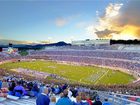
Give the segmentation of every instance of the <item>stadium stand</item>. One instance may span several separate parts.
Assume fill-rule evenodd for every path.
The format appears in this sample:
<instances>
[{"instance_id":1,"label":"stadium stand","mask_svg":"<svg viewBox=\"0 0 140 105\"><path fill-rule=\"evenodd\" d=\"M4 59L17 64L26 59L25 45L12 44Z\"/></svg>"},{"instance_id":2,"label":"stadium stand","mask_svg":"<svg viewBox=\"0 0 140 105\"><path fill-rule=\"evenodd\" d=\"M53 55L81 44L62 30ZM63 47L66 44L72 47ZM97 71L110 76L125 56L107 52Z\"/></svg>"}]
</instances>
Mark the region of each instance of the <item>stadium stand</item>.
<instances>
[{"instance_id":1,"label":"stadium stand","mask_svg":"<svg viewBox=\"0 0 140 105\"><path fill-rule=\"evenodd\" d=\"M41 57L45 59L47 57L48 59L60 61L73 62L75 62L90 65L96 65L104 67L112 68L122 70L122 69L126 71L124 72L128 72L138 77L140 76L140 70L139 72L140 66L140 61L139 52L127 51L109 50L59 50L61 49L57 50L52 49L54 50L38 51L30 51L30 57Z\"/></svg>"},{"instance_id":2,"label":"stadium stand","mask_svg":"<svg viewBox=\"0 0 140 105\"><path fill-rule=\"evenodd\" d=\"M75 62L91 65L108 66L129 70L128 72L139 74L140 72L140 65L139 52L131 51L123 51L105 50L107 51L101 50L78 50L72 49L68 50L52 49L48 49L44 51L28 51L30 52L28 56L23 57L19 55L10 55L6 53L0 53L0 62L2 63L10 61L14 62L15 61L22 60L27 59L25 60L32 59L43 59L60 61ZM67 88L68 89L72 92L73 98L71 95L70 98L73 101L77 100L76 99L76 97L79 92L81 96L82 98L82 94L86 94L86 96L90 96L91 100L94 102L96 99L96 97L100 97L100 99L103 103L105 98L108 98L109 102L113 105L140 105L140 97L138 96L134 96L134 94L128 93L128 95L121 94L116 92L116 93L105 91L97 91L95 87L94 89L90 88L81 86L72 86L64 84L57 85L53 84L45 84L45 85L40 82L32 81L35 80L30 78L27 80L22 80L22 76L25 76L23 75L21 76L22 73L19 72L20 75L16 75L16 76L11 73L7 74L7 72L3 74L4 70L1 70L1 74L0 75L7 80L2 81L2 83L6 83L5 82L9 84L6 88L8 89L13 80L16 82L22 81L22 86L25 87L31 90L26 95L24 94L23 96L28 96L30 97L26 99L21 98L21 96L19 100L16 95L15 97L15 92L14 95L9 93L10 89L6 92L4 91L1 92L0 105L36 105L36 93L33 88L33 87L37 82L37 89L39 89L38 93L38 95L40 90L41 92L41 86L45 86L48 88L50 88L52 93L51 92L50 97L55 96L57 100L57 102L61 94L59 93L63 92L63 90ZM114 88L110 87L116 91L120 89L116 86L114 86ZM27 87L28 82L29 83L35 83L33 84L32 85L32 87ZM124 90L120 92L122 92L126 89L124 88L130 89L134 87L129 86L131 87L123 87ZM138 80L135 84L139 84ZM8 92L10 96L7 95L7 92ZM77 94L76 94L74 93L78 91L78 92ZM29 72L31 72L30 69ZM105 88L104 85L103 88ZM121 87L120 90L122 89ZM6 98L4 97L7 96ZM81 99L84 100L86 99Z\"/></svg>"},{"instance_id":3,"label":"stadium stand","mask_svg":"<svg viewBox=\"0 0 140 105\"><path fill-rule=\"evenodd\" d=\"M34 96L36 92L35 93L34 85L37 84L38 90L39 88L38 95L40 91L40 94L45 85L46 87L46 88L50 89L50 95L49 93L50 100L53 97L57 98L56 99L56 104L60 98L60 96L63 97L61 93L66 89L68 89L68 96L72 103L78 102L75 100L80 96L82 101L80 102L86 103L84 102L88 103L91 99L91 102L96 102L96 98L99 98L101 102L105 103L104 102L104 98L105 100L107 98L109 103L111 103L113 105L140 105L140 98L139 96L127 95L120 94L112 92L102 91L93 90L89 88L80 86L72 86L65 84L61 84L57 85L53 84L42 84L38 82L33 81L29 81L22 79L22 77L17 75L15 76L9 74L5 74L8 76L4 76L3 79L7 79L6 80L9 85L8 85L9 87L13 80L16 82L17 81L23 83L20 85L32 90L27 94L19 98L18 97L14 95L7 95L7 98L4 98L5 96L2 98L2 95L0 98L0 105L36 105L36 97ZM26 87L25 83L26 84L28 84L26 85L30 87ZM33 93L29 93L32 91ZM91 104L86 104L89 105ZM9 94L9 92L7 93Z\"/></svg>"}]
</instances>

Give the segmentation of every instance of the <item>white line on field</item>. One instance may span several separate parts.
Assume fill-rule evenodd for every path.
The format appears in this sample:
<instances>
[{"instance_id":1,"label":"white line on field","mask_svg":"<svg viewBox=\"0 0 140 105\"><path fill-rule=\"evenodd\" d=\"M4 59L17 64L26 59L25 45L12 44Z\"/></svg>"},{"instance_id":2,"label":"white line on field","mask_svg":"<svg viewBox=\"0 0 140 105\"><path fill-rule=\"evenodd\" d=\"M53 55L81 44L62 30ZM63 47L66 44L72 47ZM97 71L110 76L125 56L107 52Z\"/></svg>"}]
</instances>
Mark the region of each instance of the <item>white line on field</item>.
<instances>
[{"instance_id":1,"label":"white line on field","mask_svg":"<svg viewBox=\"0 0 140 105\"><path fill-rule=\"evenodd\" d=\"M99 80L103 78L109 71L109 70L101 76L95 83L96 84L97 84Z\"/></svg>"}]
</instances>

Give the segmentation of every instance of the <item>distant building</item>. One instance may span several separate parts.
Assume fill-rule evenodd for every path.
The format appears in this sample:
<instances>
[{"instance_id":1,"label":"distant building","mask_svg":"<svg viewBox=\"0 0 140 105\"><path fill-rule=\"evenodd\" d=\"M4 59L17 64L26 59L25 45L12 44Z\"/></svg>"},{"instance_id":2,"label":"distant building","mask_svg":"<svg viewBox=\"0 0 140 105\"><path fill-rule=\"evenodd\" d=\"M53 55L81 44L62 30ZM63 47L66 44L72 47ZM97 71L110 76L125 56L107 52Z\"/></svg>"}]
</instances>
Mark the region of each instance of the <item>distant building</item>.
<instances>
[{"instance_id":1,"label":"distant building","mask_svg":"<svg viewBox=\"0 0 140 105\"><path fill-rule=\"evenodd\" d=\"M72 43L72 45L83 46L92 46L105 45L110 45L110 40L106 39L99 39L93 40L88 39L84 40L72 41L71 45Z\"/></svg>"}]
</instances>

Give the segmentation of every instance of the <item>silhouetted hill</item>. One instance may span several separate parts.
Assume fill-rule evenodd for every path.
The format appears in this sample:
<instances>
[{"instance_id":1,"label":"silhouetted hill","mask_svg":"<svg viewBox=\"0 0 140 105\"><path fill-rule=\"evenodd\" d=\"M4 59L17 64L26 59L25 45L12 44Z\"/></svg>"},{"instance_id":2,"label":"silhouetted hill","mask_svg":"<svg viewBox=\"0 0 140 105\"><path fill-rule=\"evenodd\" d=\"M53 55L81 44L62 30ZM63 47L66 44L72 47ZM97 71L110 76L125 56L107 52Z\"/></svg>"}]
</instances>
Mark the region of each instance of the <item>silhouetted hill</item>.
<instances>
[{"instance_id":1,"label":"silhouetted hill","mask_svg":"<svg viewBox=\"0 0 140 105\"><path fill-rule=\"evenodd\" d=\"M45 45L47 46L70 46L71 44L66 43L62 41L60 42L48 44Z\"/></svg>"},{"instance_id":2,"label":"silhouetted hill","mask_svg":"<svg viewBox=\"0 0 140 105\"><path fill-rule=\"evenodd\" d=\"M48 46L48 47L53 46L71 46L71 44L66 43L62 41L60 42L48 44L15 44L11 45L15 48L18 48L19 50L26 49L24 50L29 49L42 49ZM9 43L8 45L0 45L0 47L4 48L9 47Z\"/></svg>"}]
</instances>

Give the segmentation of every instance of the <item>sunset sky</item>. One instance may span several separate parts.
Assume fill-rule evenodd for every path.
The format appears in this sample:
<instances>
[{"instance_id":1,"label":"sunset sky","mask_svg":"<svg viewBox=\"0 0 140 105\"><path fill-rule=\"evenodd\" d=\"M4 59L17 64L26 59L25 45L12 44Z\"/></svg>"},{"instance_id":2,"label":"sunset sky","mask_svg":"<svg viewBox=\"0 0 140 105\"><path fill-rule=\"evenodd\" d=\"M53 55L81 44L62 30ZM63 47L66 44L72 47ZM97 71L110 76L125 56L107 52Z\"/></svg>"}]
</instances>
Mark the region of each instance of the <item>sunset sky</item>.
<instances>
[{"instance_id":1,"label":"sunset sky","mask_svg":"<svg viewBox=\"0 0 140 105\"><path fill-rule=\"evenodd\" d=\"M10 0L1 0L0 3L0 39L9 39L29 41L41 41L50 40L54 42L59 41L64 41L69 42L72 40L97 39L95 38L129 39L139 39L140 35L140 0Z\"/></svg>"}]
</instances>

